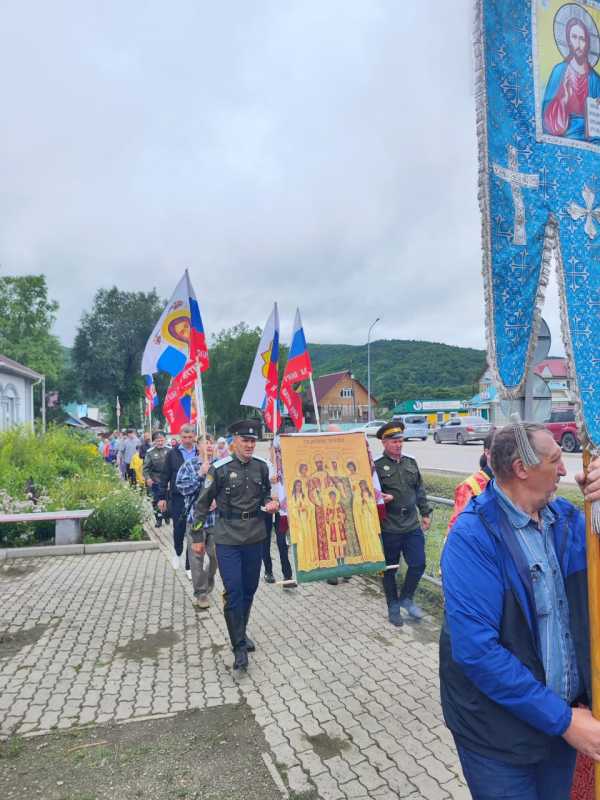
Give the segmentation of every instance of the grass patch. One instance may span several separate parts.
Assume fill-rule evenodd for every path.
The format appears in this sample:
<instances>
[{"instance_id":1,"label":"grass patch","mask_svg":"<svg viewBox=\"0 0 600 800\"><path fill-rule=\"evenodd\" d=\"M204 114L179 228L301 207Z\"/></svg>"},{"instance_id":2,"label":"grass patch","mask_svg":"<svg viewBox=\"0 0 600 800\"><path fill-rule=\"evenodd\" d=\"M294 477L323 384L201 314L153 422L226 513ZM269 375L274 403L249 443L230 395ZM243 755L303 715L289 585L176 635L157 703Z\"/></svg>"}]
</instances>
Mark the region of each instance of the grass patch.
<instances>
[{"instance_id":1,"label":"grass patch","mask_svg":"<svg viewBox=\"0 0 600 800\"><path fill-rule=\"evenodd\" d=\"M18 736L12 736L4 741L0 741L0 759L9 759L18 757L24 748L24 742L22 738Z\"/></svg>"}]
</instances>

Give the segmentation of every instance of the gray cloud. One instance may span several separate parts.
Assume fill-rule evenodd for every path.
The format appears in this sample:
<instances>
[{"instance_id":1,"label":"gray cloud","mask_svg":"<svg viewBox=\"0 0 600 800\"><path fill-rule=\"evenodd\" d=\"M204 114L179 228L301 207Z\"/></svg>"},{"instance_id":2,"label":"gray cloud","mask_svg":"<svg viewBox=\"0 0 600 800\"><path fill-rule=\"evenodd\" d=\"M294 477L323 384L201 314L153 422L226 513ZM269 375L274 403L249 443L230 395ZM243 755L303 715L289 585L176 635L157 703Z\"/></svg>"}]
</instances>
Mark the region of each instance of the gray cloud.
<instances>
[{"instance_id":1,"label":"gray cloud","mask_svg":"<svg viewBox=\"0 0 600 800\"><path fill-rule=\"evenodd\" d=\"M383 0L315 0L203 3L146 1L44 4L13 0L3 15L5 42L0 56L6 117L0 135L5 167L0 184L0 263L6 273L46 272L51 293L62 306L55 331L69 343L81 314L99 287L115 284L124 289L152 288L168 298L184 268L189 268L209 334L242 320L262 326L275 298L280 303L283 339L288 337L296 304L301 307L308 339L323 342L363 342L372 319L381 316L376 337L429 339L483 347L483 313L472 70L470 0L451 3Z\"/></svg>"}]
</instances>

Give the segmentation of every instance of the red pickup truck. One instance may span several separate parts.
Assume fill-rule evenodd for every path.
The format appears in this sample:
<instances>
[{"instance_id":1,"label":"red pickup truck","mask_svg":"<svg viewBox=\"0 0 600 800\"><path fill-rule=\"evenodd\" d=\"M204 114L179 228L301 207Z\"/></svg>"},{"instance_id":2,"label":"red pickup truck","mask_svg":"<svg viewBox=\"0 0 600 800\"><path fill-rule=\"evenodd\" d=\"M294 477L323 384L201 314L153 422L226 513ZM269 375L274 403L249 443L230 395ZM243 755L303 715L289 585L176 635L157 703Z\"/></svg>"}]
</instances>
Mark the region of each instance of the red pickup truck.
<instances>
[{"instance_id":1,"label":"red pickup truck","mask_svg":"<svg viewBox=\"0 0 600 800\"><path fill-rule=\"evenodd\" d=\"M580 449L580 443L574 416L574 412L566 410L567 411L556 411L552 412L549 420L543 424L551 432L555 440L565 452L572 453Z\"/></svg>"}]
</instances>

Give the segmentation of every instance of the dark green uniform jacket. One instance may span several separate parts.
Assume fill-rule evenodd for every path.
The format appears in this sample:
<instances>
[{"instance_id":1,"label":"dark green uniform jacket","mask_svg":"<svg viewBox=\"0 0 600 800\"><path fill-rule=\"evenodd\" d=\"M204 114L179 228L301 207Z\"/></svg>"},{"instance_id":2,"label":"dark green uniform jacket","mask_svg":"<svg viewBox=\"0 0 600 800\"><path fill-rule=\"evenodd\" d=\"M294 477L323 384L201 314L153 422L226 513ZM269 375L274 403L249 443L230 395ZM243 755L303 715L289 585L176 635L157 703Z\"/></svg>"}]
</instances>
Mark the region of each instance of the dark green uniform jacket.
<instances>
[{"instance_id":1,"label":"dark green uniform jacket","mask_svg":"<svg viewBox=\"0 0 600 800\"><path fill-rule=\"evenodd\" d=\"M145 480L151 479L154 483L160 483L162 474L167 456L169 452L169 448L165 446L160 448L154 447L149 449L144 459L143 474Z\"/></svg>"},{"instance_id":2,"label":"dark green uniform jacket","mask_svg":"<svg viewBox=\"0 0 600 800\"><path fill-rule=\"evenodd\" d=\"M258 543L266 538L265 516L260 508L271 499L271 486L267 461L255 457L245 463L232 455L215 462L210 468L205 479L204 486L195 503L193 512L194 524L191 533L194 542L204 542L203 526L213 500L217 500L217 517L213 532L215 544L236 545Z\"/></svg>"},{"instance_id":3,"label":"dark green uniform jacket","mask_svg":"<svg viewBox=\"0 0 600 800\"><path fill-rule=\"evenodd\" d=\"M420 525L417 509L424 516L430 516L432 509L427 500L420 473L416 462L413 458L403 455L399 461L395 461L385 454L375 461L375 467L380 480L382 492L393 495L394 500L386 504L386 516L382 523L382 531L388 533L406 533L417 529Z\"/></svg>"}]
</instances>

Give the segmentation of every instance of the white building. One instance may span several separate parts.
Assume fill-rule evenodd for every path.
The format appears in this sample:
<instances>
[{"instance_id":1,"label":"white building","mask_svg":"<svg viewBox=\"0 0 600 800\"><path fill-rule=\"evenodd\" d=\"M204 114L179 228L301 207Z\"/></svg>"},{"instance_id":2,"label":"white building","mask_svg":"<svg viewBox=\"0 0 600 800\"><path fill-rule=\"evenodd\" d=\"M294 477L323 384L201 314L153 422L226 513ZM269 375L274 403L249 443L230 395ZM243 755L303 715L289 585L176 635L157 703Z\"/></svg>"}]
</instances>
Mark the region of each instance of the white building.
<instances>
[{"instance_id":1,"label":"white building","mask_svg":"<svg viewBox=\"0 0 600 800\"><path fill-rule=\"evenodd\" d=\"M33 427L34 417L33 386L41 380L43 376L36 372L3 355L0 355L0 433L18 425L25 425Z\"/></svg>"}]
</instances>

